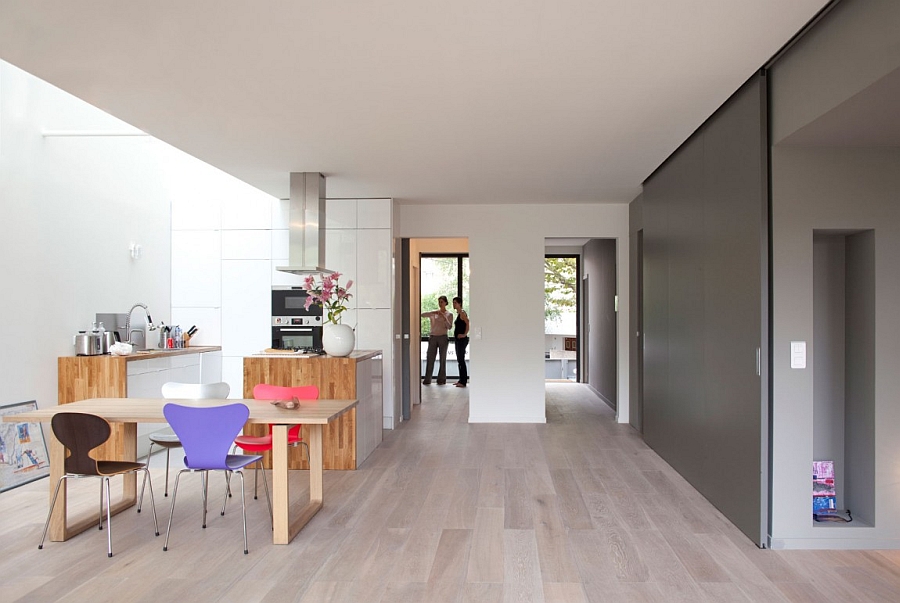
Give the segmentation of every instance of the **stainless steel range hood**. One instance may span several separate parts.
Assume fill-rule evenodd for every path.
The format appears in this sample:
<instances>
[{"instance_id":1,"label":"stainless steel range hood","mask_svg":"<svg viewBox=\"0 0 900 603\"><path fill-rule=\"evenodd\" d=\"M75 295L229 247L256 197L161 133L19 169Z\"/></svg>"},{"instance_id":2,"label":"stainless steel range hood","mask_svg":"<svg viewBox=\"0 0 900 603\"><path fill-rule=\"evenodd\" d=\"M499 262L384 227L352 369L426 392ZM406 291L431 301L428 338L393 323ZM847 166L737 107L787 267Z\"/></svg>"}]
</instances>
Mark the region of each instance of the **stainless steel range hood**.
<instances>
[{"instance_id":1,"label":"stainless steel range hood","mask_svg":"<svg viewBox=\"0 0 900 603\"><path fill-rule=\"evenodd\" d=\"M276 268L280 271L299 275L312 274L328 274L334 272L325 268L325 214L326 196L325 177L318 172L290 173L290 200L289 265Z\"/></svg>"}]
</instances>

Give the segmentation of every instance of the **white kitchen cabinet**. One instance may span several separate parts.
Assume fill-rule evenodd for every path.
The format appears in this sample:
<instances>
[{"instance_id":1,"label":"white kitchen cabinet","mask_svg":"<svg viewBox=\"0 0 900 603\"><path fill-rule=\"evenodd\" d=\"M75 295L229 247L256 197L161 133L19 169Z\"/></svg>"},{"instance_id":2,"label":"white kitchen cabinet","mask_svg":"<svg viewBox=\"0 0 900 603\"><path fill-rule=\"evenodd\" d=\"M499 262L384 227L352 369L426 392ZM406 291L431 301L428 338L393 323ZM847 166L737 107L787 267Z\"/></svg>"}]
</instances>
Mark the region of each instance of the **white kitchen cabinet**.
<instances>
[{"instance_id":1,"label":"white kitchen cabinet","mask_svg":"<svg viewBox=\"0 0 900 603\"><path fill-rule=\"evenodd\" d=\"M326 241L326 250L325 261L326 267L343 275L340 280L340 284L345 284L348 279L353 279L355 283L351 289L352 297L347 307L358 307L358 282L359 276L357 254L357 230L327 230Z\"/></svg>"},{"instance_id":2,"label":"white kitchen cabinet","mask_svg":"<svg viewBox=\"0 0 900 603\"><path fill-rule=\"evenodd\" d=\"M379 390L375 383L376 378L381 379L382 356L378 356L374 358L358 362L356 366L356 389L358 402L357 407L356 428L357 468L361 465L381 441L381 398L376 398L376 394Z\"/></svg>"},{"instance_id":3,"label":"white kitchen cabinet","mask_svg":"<svg viewBox=\"0 0 900 603\"><path fill-rule=\"evenodd\" d=\"M222 262L222 342L223 354L227 356L246 355L253 354L271 345L271 260L227 260Z\"/></svg>"},{"instance_id":4,"label":"white kitchen cabinet","mask_svg":"<svg viewBox=\"0 0 900 603\"><path fill-rule=\"evenodd\" d=\"M326 202L326 220L325 225L326 229L357 229L357 200L353 199L328 199Z\"/></svg>"},{"instance_id":5,"label":"white kitchen cabinet","mask_svg":"<svg viewBox=\"0 0 900 603\"><path fill-rule=\"evenodd\" d=\"M356 313L354 324L358 324L356 343L356 349L383 349L392 342L392 309L373 309L359 308Z\"/></svg>"},{"instance_id":6,"label":"white kitchen cabinet","mask_svg":"<svg viewBox=\"0 0 900 603\"><path fill-rule=\"evenodd\" d=\"M392 283L391 279L392 261L391 231L387 229L357 230L357 307L362 308L391 308Z\"/></svg>"},{"instance_id":7,"label":"white kitchen cabinet","mask_svg":"<svg viewBox=\"0 0 900 603\"><path fill-rule=\"evenodd\" d=\"M172 233L172 265L171 276L172 282L171 305L181 307L221 307L222 269L221 246L221 231L177 231Z\"/></svg>"},{"instance_id":8,"label":"white kitchen cabinet","mask_svg":"<svg viewBox=\"0 0 900 603\"><path fill-rule=\"evenodd\" d=\"M272 250L272 230L228 230L222 232L222 260L241 260L270 259Z\"/></svg>"},{"instance_id":9,"label":"white kitchen cabinet","mask_svg":"<svg viewBox=\"0 0 900 603\"><path fill-rule=\"evenodd\" d=\"M393 203L392 199L360 199L357 205L357 227L361 229L390 229L392 226L392 207Z\"/></svg>"},{"instance_id":10,"label":"white kitchen cabinet","mask_svg":"<svg viewBox=\"0 0 900 603\"><path fill-rule=\"evenodd\" d=\"M173 307L170 324L181 326L183 331L187 331L192 325L198 328L190 342L192 346L220 346L222 341L221 324L221 307ZM154 337L158 342L158 331L151 334L151 343Z\"/></svg>"}]
</instances>

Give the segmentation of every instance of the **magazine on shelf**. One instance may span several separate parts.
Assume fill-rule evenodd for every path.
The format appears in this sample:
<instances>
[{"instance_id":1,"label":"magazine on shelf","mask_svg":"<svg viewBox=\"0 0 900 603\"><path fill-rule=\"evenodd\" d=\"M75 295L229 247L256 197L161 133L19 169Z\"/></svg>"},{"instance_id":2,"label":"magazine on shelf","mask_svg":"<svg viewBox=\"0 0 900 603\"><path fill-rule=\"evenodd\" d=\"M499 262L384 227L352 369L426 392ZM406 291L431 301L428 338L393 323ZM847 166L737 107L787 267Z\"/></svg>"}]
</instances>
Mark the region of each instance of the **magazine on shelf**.
<instances>
[{"instance_id":1,"label":"magazine on shelf","mask_svg":"<svg viewBox=\"0 0 900 603\"><path fill-rule=\"evenodd\" d=\"M813 461L813 514L820 514L837 509L834 475L834 461Z\"/></svg>"}]
</instances>

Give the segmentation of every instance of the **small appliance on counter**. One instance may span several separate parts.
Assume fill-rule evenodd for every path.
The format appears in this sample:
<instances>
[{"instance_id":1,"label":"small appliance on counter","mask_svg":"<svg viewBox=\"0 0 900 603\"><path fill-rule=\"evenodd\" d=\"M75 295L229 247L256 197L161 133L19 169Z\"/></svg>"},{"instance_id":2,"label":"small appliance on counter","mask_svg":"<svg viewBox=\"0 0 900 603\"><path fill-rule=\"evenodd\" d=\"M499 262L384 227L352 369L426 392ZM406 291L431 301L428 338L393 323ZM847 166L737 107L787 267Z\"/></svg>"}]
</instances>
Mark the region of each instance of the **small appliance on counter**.
<instances>
[{"instance_id":1,"label":"small appliance on counter","mask_svg":"<svg viewBox=\"0 0 900 603\"><path fill-rule=\"evenodd\" d=\"M111 346L118 341L118 333L106 330L103 322L95 322L89 331L82 331L75 335L73 342L77 356L88 356L109 354Z\"/></svg>"}]
</instances>

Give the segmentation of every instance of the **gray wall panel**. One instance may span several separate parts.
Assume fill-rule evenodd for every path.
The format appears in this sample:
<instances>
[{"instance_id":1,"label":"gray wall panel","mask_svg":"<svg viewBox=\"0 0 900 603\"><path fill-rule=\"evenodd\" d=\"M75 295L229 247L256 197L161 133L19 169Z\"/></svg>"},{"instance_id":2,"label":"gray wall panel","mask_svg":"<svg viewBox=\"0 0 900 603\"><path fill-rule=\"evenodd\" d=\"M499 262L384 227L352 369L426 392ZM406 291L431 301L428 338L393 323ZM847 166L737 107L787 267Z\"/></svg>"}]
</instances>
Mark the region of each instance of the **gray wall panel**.
<instances>
[{"instance_id":1,"label":"gray wall panel","mask_svg":"<svg viewBox=\"0 0 900 603\"><path fill-rule=\"evenodd\" d=\"M761 382L756 370L756 353L764 334L762 310L766 219L765 90L764 79L758 75L745 85L645 183L643 198L645 290L644 294L645 350L644 436L647 442L757 544L763 540L762 435Z\"/></svg>"},{"instance_id":2,"label":"gray wall panel","mask_svg":"<svg viewBox=\"0 0 900 603\"><path fill-rule=\"evenodd\" d=\"M632 343L629 349L629 381L630 403L629 422L637 431L642 431L642 397L641 374L643 362L643 358L641 353L643 344L640 334L643 330L643 326L640 321L641 317L639 295L639 279L643 280L643 275L638 266L642 252L643 204L642 196L638 195L629 205L629 298L632 310L629 315L629 337Z\"/></svg>"},{"instance_id":3,"label":"gray wall panel","mask_svg":"<svg viewBox=\"0 0 900 603\"><path fill-rule=\"evenodd\" d=\"M589 276L589 285L591 289L589 293L589 321L591 332L586 340L590 348L588 356L590 364L588 372L590 384L596 390L615 408L617 404L617 324L615 307L616 285L616 241L612 239L593 239L584 246L583 251L584 273Z\"/></svg>"}]
</instances>

